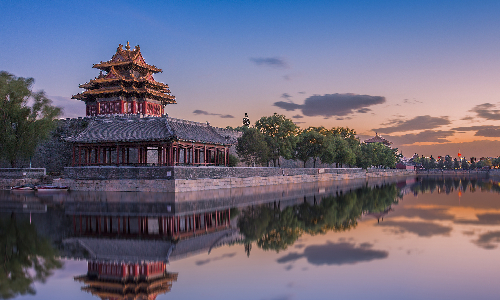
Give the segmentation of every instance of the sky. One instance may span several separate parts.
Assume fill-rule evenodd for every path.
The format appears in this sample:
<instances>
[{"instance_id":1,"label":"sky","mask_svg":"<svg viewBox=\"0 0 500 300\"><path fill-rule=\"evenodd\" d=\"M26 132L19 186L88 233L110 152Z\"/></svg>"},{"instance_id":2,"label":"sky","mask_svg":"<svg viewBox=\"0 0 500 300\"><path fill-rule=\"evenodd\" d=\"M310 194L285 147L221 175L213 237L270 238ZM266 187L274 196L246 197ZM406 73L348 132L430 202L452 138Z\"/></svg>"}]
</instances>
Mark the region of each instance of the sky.
<instances>
[{"instance_id":1,"label":"sky","mask_svg":"<svg viewBox=\"0 0 500 300\"><path fill-rule=\"evenodd\" d=\"M64 117L85 116L84 102L70 99L72 95L83 92L78 86L98 76L99 70L92 68L93 64L110 60L119 44L140 45L142 54L147 63L161 68L163 72L155 75L155 80L168 84L178 104L166 106L166 112L172 117L202 122L221 127L241 125L244 114L248 113L251 122L274 113L284 114L302 128L313 126L336 127L341 126L355 129L361 140L379 134L389 140L408 157L416 153L427 156L451 155L456 158L458 151L465 157L500 156L500 55L500 1L192 1L18 1L2 0L0 4L0 38L3 48L0 54L0 69L21 77L34 77L34 90L44 90L55 104L64 108Z\"/></svg>"}]
</instances>

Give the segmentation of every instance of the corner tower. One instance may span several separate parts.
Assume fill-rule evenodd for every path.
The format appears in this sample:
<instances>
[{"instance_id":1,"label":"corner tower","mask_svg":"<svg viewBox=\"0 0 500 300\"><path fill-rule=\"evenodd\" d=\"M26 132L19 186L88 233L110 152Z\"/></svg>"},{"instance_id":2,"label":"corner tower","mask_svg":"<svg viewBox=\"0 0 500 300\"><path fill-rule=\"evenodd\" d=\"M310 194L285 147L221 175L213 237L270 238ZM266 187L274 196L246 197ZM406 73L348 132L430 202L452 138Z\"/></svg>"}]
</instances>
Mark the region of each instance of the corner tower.
<instances>
[{"instance_id":1,"label":"corner tower","mask_svg":"<svg viewBox=\"0 0 500 300\"><path fill-rule=\"evenodd\" d=\"M171 95L168 85L155 81L152 75L163 71L153 65L147 64L142 56L139 46L135 46L134 50L130 50L130 46L128 42L125 48L120 44L117 49L111 60L93 65L93 68L101 70L99 76L82 85L78 86L86 91L72 96L72 98L86 102L86 116L104 115L125 114L140 114L152 116L160 116L164 114L164 106L168 104L176 104L175 96Z\"/></svg>"}]
</instances>

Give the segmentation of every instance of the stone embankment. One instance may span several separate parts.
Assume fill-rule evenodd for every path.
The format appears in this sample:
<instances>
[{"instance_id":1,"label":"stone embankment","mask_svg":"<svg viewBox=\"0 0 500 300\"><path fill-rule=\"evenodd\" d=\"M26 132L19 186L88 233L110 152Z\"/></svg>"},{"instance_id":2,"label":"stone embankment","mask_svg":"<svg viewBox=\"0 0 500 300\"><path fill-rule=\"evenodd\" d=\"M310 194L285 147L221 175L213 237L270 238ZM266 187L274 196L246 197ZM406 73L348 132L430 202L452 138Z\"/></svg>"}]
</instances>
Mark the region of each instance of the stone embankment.
<instances>
[{"instance_id":1,"label":"stone embankment","mask_svg":"<svg viewBox=\"0 0 500 300\"><path fill-rule=\"evenodd\" d=\"M13 186L28 185L34 185L43 183L46 175L46 168L0 168L0 190L9 189Z\"/></svg>"},{"instance_id":2,"label":"stone embankment","mask_svg":"<svg viewBox=\"0 0 500 300\"><path fill-rule=\"evenodd\" d=\"M426 175L433 176L482 176L499 177L500 175L500 169L480 170L444 170L432 169L430 170L417 170L416 173L417 175L426 176Z\"/></svg>"},{"instance_id":3,"label":"stone embankment","mask_svg":"<svg viewBox=\"0 0 500 300\"><path fill-rule=\"evenodd\" d=\"M414 170L378 169L365 170L356 168L237 168L215 167L72 167L65 169L65 176L61 179L54 180L54 184L69 186L71 190L90 191L130 191L165 192L185 192L235 188L316 182L376 178L415 175Z\"/></svg>"}]
</instances>

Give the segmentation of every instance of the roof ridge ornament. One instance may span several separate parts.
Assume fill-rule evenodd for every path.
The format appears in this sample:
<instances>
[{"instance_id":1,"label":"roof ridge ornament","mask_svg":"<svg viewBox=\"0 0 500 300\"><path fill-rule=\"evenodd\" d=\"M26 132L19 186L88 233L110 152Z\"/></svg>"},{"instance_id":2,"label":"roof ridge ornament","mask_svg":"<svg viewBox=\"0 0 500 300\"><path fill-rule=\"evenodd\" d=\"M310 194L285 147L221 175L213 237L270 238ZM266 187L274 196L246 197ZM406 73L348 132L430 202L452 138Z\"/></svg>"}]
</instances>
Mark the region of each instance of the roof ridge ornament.
<instances>
[{"instance_id":1,"label":"roof ridge ornament","mask_svg":"<svg viewBox=\"0 0 500 300\"><path fill-rule=\"evenodd\" d=\"M127 43L125 47L126 50L130 50L130 45L128 40Z\"/></svg>"}]
</instances>

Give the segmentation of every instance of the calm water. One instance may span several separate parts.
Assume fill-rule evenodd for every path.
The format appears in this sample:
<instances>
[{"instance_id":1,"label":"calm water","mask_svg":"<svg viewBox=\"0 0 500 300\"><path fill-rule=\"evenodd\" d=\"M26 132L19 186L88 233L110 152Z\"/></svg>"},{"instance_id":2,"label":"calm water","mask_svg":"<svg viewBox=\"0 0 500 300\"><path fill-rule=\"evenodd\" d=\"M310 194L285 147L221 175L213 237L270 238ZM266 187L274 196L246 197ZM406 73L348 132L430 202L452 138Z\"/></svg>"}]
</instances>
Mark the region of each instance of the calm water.
<instances>
[{"instance_id":1,"label":"calm water","mask_svg":"<svg viewBox=\"0 0 500 300\"><path fill-rule=\"evenodd\" d=\"M7 257L0 273L0 298L33 299L99 299L99 295L118 295L124 291L103 284L99 289L73 278L87 274L87 262L168 262L162 288L151 284L141 295L161 299L498 299L500 286L497 282L500 274L500 186L499 181L485 178L407 178L394 181L355 182L239 190L174 195L170 194L124 193L12 194L8 192L0 193L0 240L2 256ZM37 267L27 269L36 260ZM168 227L177 222L172 232ZM138 296L128 291L128 297ZM190 224L193 215L196 222Z\"/></svg>"}]
</instances>

